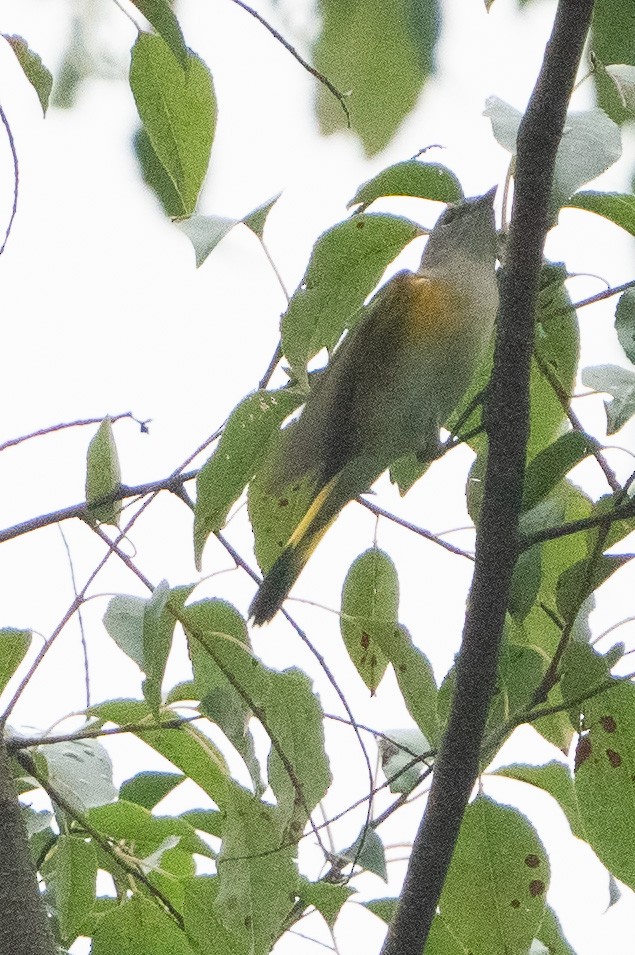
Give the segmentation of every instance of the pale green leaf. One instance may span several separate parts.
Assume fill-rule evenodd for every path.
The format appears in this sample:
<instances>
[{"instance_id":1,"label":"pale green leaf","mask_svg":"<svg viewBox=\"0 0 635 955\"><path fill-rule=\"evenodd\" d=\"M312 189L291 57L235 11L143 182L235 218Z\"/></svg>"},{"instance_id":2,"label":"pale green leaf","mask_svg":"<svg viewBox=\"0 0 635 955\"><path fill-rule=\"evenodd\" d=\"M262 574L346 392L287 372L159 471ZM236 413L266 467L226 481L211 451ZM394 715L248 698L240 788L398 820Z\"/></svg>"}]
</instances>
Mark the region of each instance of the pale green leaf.
<instances>
[{"instance_id":1,"label":"pale green leaf","mask_svg":"<svg viewBox=\"0 0 635 955\"><path fill-rule=\"evenodd\" d=\"M466 810L457 845L439 903L441 915L454 937L466 951L485 952L489 955L505 955L526 953L541 924L549 880L549 867L547 855L534 829L525 817L515 809L498 804L483 796L478 796Z\"/></svg>"},{"instance_id":2,"label":"pale green leaf","mask_svg":"<svg viewBox=\"0 0 635 955\"><path fill-rule=\"evenodd\" d=\"M398 627L398 579L394 565L386 553L376 548L371 548L358 557L350 567L343 587L340 628L348 653L361 678L372 693L376 691L387 667L388 660L382 648L383 641L388 640Z\"/></svg>"},{"instance_id":3,"label":"pale green leaf","mask_svg":"<svg viewBox=\"0 0 635 955\"><path fill-rule=\"evenodd\" d=\"M136 893L133 897L105 914L98 923L92 942L91 955L163 955L197 955L191 947L185 935L166 911L155 902L151 901Z\"/></svg>"},{"instance_id":4,"label":"pale green leaf","mask_svg":"<svg viewBox=\"0 0 635 955\"><path fill-rule=\"evenodd\" d=\"M551 203L553 216L581 186L598 177L620 158L622 150L620 129L599 107L581 112L569 112L567 116L556 159ZM496 96L490 96L487 101L484 115L490 119L495 137L501 146L513 155L516 155L516 140L522 116L520 112Z\"/></svg>"},{"instance_id":5,"label":"pale green leaf","mask_svg":"<svg viewBox=\"0 0 635 955\"><path fill-rule=\"evenodd\" d=\"M243 932L235 934L226 930L215 908L220 884L219 877L205 876L186 880L184 886L184 903L183 914L185 929L188 936L196 946L197 955L249 955L249 941Z\"/></svg>"},{"instance_id":6,"label":"pale green leaf","mask_svg":"<svg viewBox=\"0 0 635 955\"><path fill-rule=\"evenodd\" d=\"M221 853L218 860L220 887L214 909L227 931L247 941L249 955L268 955L277 937L282 923L293 908L297 884L297 872L295 861L296 848L285 837L285 824L279 808L261 802L249 793L237 789L225 808L225 829Z\"/></svg>"},{"instance_id":7,"label":"pale green leaf","mask_svg":"<svg viewBox=\"0 0 635 955\"><path fill-rule=\"evenodd\" d=\"M217 216L194 215L177 221L176 225L189 239L195 251L196 267L200 267L214 249L227 234L238 224L239 220Z\"/></svg>"},{"instance_id":8,"label":"pale green leaf","mask_svg":"<svg viewBox=\"0 0 635 955\"><path fill-rule=\"evenodd\" d=\"M114 800L117 794L113 783L112 764L107 751L98 740L87 738L43 745L37 748L36 752L46 763L48 780L52 788L59 793L71 804L81 811L94 806L100 806Z\"/></svg>"},{"instance_id":9,"label":"pale green leaf","mask_svg":"<svg viewBox=\"0 0 635 955\"><path fill-rule=\"evenodd\" d=\"M110 417L105 417L89 445L87 454L86 497L90 519L98 522L117 526L122 505L120 501L93 505L93 503L112 495L119 490L121 483L121 470Z\"/></svg>"},{"instance_id":10,"label":"pale green leaf","mask_svg":"<svg viewBox=\"0 0 635 955\"><path fill-rule=\"evenodd\" d=\"M195 853L213 858L214 854L207 844L187 821L180 817L156 815L141 805L119 799L116 803L93 808L88 813L88 819L95 828L109 838L127 845L138 859L150 858L153 853L161 854L178 844L182 850L191 854Z\"/></svg>"},{"instance_id":11,"label":"pale green leaf","mask_svg":"<svg viewBox=\"0 0 635 955\"><path fill-rule=\"evenodd\" d=\"M68 944L72 943L81 932L82 926L86 917L92 909L95 902L97 869L97 858L94 845L81 838L62 834L57 840L54 850L47 858L42 870L48 890L52 892L61 938Z\"/></svg>"},{"instance_id":12,"label":"pale green leaf","mask_svg":"<svg viewBox=\"0 0 635 955\"><path fill-rule=\"evenodd\" d=\"M632 834L635 827L635 689L630 683L623 682L609 691L584 702L585 725L589 729L579 740L576 755L575 787L587 840L605 866L619 879L631 887L635 887L635 857L632 851Z\"/></svg>"},{"instance_id":13,"label":"pale green leaf","mask_svg":"<svg viewBox=\"0 0 635 955\"><path fill-rule=\"evenodd\" d=\"M543 765L513 764L498 768L495 774L515 779L545 791L554 798L564 813L574 835L583 840L586 838L579 811L573 778L570 769L565 763L553 760Z\"/></svg>"},{"instance_id":14,"label":"pale green leaf","mask_svg":"<svg viewBox=\"0 0 635 955\"><path fill-rule=\"evenodd\" d=\"M382 840L374 829L369 828L360 834L351 847L344 852L340 853L341 857L358 866L365 871L375 874L385 882L388 882L385 853L385 849Z\"/></svg>"},{"instance_id":15,"label":"pale green leaf","mask_svg":"<svg viewBox=\"0 0 635 955\"><path fill-rule=\"evenodd\" d=\"M301 876L299 881L298 890L299 897L307 906L312 905L319 911L331 929L333 929L343 905L356 890L348 885L336 884L324 881L312 882Z\"/></svg>"},{"instance_id":16,"label":"pale green leaf","mask_svg":"<svg viewBox=\"0 0 635 955\"><path fill-rule=\"evenodd\" d=\"M597 391L610 394L614 400L609 402L605 401L605 407L607 418L607 434L612 435L621 429L635 413L635 372L613 365L609 364L582 369L582 380L583 384Z\"/></svg>"},{"instance_id":17,"label":"pale green leaf","mask_svg":"<svg viewBox=\"0 0 635 955\"><path fill-rule=\"evenodd\" d=\"M627 357L631 363L635 364L635 289L630 289L620 297L616 311L615 318L615 326L619 341Z\"/></svg>"},{"instance_id":18,"label":"pale green leaf","mask_svg":"<svg viewBox=\"0 0 635 955\"><path fill-rule=\"evenodd\" d=\"M413 789L427 764L425 759L417 759L417 757L431 757L431 748L430 741L417 729L385 730L383 736L378 739L378 747L383 773L389 783L389 790L394 793L408 793Z\"/></svg>"}]
</instances>

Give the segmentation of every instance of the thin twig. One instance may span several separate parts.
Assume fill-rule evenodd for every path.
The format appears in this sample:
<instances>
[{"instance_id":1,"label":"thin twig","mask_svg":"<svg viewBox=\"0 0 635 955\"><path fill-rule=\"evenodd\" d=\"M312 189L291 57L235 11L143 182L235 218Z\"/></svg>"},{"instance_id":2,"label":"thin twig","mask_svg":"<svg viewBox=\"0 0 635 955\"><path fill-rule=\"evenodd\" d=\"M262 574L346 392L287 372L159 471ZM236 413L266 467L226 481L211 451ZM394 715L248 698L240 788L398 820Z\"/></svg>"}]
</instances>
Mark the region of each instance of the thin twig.
<instances>
[{"instance_id":1,"label":"thin twig","mask_svg":"<svg viewBox=\"0 0 635 955\"><path fill-rule=\"evenodd\" d=\"M290 43L283 37L281 33L277 30L255 10L242 0L231 0L238 6L258 21L301 65L307 71L329 90L339 103L346 117L348 128L351 128L350 114L345 101L345 95L338 90L327 77L306 61Z\"/></svg>"},{"instance_id":2,"label":"thin twig","mask_svg":"<svg viewBox=\"0 0 635 955\"><path fill-rule=\"evenodd\" d=\"M87 641L84 626L82 613L80 604L77 612L81 643L83 655L86 698L86 708L90 708L90 688L89 667ZM77 599L78 594L73 562L69 545L61 524L57 524L65 548L68 560L74 596Z\"/></svg>"},{"instance_id":3,"label":"thin twig","mask_svg":"<svg viewBox=\"0 0 635 955\"><path fill-rule=\"evenodd\" d=\"M608 463L602 452L602 446L594 437L588 434L571 406L571 400L558 379L555 371L539 352L538 347L534 351L534 358L540 371L549 384L566 414L573 429L581 434L590 446L593 455L613 493L621 492L621 486L614 472Z\"/></svg>"},{"instance_id":4,"label":"thin twig","mask_svg":"<svg viewBox=\"0 0 635 955\"><path fill-rule=\"evenodd\" d=\"M29 440L58 432L64 429L79 427L97 424L101 424L103 420L103 416L98 418L81 419L72 422L60 423L20 436L10 439L0 445L0 452ZM139 424L142 431L147 432L149 421L140 421L130 412L110 416L111 423L125 418L129 418Z\"/></svg>"},{"instance_id":5,"label":"thin twig","mask_svg":"<svg viewBox=\"0 0 635 955\"><path fill-rule=\"evenodd\" d=\"M437 544L443 548L454 554L468 559L474 561L474 556L468 552L448 542L441 537L414 524L384 509L378 505L363 497L357 497L356 502L364 507L377 516L385 518L398 525L428 540Z\"/></svg>"},{"instance_id":6,"label":"thin twig","mask_svg":"<svg viewBox=\"0 0 635 955\"><path fill-rule=\"evenodd\" d=\"M17 211L19 187L19 166L17 153L10 124L2 106L0 104L0 119L6 130L13 161L14 183L14 189L12 209L2 245L0 247L0 255L4 252L6 246L10 235Z\"/></svg>"}]
</instances>

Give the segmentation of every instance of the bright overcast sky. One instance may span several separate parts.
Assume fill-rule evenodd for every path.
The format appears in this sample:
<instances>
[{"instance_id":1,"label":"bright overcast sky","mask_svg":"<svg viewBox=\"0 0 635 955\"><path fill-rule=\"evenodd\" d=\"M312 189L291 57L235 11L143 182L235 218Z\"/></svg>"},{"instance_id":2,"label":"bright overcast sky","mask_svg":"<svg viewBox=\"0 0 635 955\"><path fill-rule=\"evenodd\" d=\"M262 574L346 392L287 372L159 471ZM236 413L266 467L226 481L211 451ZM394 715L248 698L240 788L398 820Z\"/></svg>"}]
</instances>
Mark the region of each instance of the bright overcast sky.
<instances>
[{"instance_id":1,"label":"bright overcast sky","mask_svg":"<svg viewBox=\"0 0 635 955\"><path fill-rule=\"evenodd\" d=\"M4 314L1 441L59 422L128 411L153 421L147 436L126 420L116 426L125 482L132 484L168 475L220 424L237 401L256 386L274 349L284 297L255 237L239 227L197 272L192 248L141 185L131 145L137 115L125 78L135 29L117 6L91 2L101 20L96 39L112 58L113 81L90 80L70 112L51 111L45 120L7 45L0 48L1 101L12 127L20 162L19 212L0 267ZM264 238L289 290L297 286L316 235L346 215L345 204L360 183L388 163L410 157L431 143L444 146L431 156L457 172L467 194L479 194L504 178L508 158L495 143L481 109L491 93L523 109L538 70L553 11L552 2L533 3L521 17L508 0L498 0L488 17L482 3L444 2L445 27L438 53L440 71L386 152L368 162L351 136L319 137L311 108L316 82L253 20L228 0L188 1L177 6L187 41L213 70L220 116L200 212L239 217L283 189ZM606 876L547 800L501 783L487 790L526 809L551 851L553 903L574 946L582 954L632 952L633 897L630 892L604 916ZM458 647L470 564L383 522L377 540L400 562L401 617L442 678ZM75 429L3 452L1 527L82 500L86 447L94 429ZM48 635L73 599L68 562L60 532L54 526L0 548L0 626L25 626ZM178 584L197 579L192 560L190 520L181 503L164 496L133 529L138 564L151 581ZM389 677L371 700L341 650L335 614L296 602L292 610L336 672L360 721L384 728L410 724ZM45 727L83 704L83 669L77 623L67 629L15 714L15 722ZM614 284L633 277L632 251L613 226L570 212L550 244L552 258L565 257L570 271L595 272ZM323 542L294 593L335 609L350 561L374 540L375 522L366 512L352 504ZM436 466L403 502L387 488L386 504L435 532L467 524L462 497L469 454L460 452ZM22 34L55 73L69 26L69 5L59 0L5 0L0 17L1 32ZM84 612L93 699L140 694L140 675L107 638L101 622L105 598L90 601ZM335 711L336 701L314 662L280 620L254 636L256 650L270 666L302 665L316 680L326 710ZM584 364L624 360L614 338L610 308L583 315ZM359 776L348 792L336 785L330 810L368 788L361 760L348 735L337 729L328 735L334 773L359 764ZM298 0L256 6L301 48L307 49L313 19L297 14ZM64 526L80 586L104 550L83 526ZM208 579L195 594L224 596L245 611L254 587L239 570ZM596 632L630 612L623 575L604 587L593 624ZM338 926L342 952L353 951L352 932L368 932L367 952L380 948L378 922L352 908ZM122 741L112 748L117 782L136 772L149 751ZM93 593L143 592L129 573L112 561ZM355 880L368 898L396 893L403 867L395 863L388 888L374 876ZM0 212L4 224L12 203L9 149L0 135L3 189ZM431 225L440 208L432 203L400 201L389 206ZM248 526L243 508L227 532L243 553L250 557ZM625 188L634 159L631 139L628 159L610 172L601 185ZM205 575L232 566L213 541L205 552ZM358 815L335 830L339 849L353 838L365 817ZM411 838L416 812L392 826L388 843ZM574 300L602 289L599 279L579 278L570 286ZM281 943L279 952L312 952L315 946L295 940ZM174 681L187 675L185 658L176 654L169 676ZM590 105L591 88L583 87L574 106ZM583 406L595 427L602 404ZM399 261L413 264L420 252L420 243ZM629 470L627 455L616 454L614 465ZM541 746L535 758L550 759L554 753ZM470 547L469 533L451 538ZM519 758L508 744L508 761Z\"/></svg>"}]
</instances>

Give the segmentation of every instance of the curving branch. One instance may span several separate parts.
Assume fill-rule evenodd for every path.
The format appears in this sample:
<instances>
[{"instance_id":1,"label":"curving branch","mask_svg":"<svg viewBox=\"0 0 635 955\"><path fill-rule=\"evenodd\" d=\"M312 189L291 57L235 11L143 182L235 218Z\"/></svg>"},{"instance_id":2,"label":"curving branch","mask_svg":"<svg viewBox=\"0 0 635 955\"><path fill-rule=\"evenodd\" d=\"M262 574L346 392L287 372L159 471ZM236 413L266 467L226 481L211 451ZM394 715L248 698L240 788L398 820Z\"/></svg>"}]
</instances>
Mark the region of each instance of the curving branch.
<instances>
[{"instance_id":1,"label":"curving branch","mask_svg":"<svg viewBox=\"0 0 635 955\"><path fill-rule=\"evenodd\" d=\"M518 552L518 528L529 421L529 374L534 335L535 312L555 160L593 8L593 0L560 0L538 80L518 133L514 206L500 291L500 303L493 373L486 404L485 425L490 440L482 513L477 540L475 570L456 673L456 689L447 729L440 747L427 806L413 848L397 911L382 950L382 955L421 955L431 926L459 834L463 815L479 771L480 752L497 670L498 655L514 566Z\"/></svg>"}]
</instances>

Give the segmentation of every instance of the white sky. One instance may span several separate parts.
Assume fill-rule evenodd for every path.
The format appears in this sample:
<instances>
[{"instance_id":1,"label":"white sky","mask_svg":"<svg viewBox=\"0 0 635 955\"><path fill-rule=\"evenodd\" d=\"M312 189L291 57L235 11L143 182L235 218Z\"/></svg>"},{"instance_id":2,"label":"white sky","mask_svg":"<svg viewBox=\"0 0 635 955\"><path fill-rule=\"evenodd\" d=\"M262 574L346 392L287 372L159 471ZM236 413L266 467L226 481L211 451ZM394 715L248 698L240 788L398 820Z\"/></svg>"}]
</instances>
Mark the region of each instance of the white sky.
<instances>
[{"instance_id":1,"label":"white sky","mask_svg":"<svg viewBox=\"0 0 635 955\"><path fill-rule=\"evenodd\" d=\"M91 4L102 18L98 41L112 53L120 79L88 82L72 112L51 111L44 122L35 96L24 80L9 48L0 46L0 89L20 157L19 213L0 267L5 328L0 441L58 422L127 411L152 420L149 436L125 420L115 427L125 482L132 484L167 475L211 432L260 378L273 351L284 299L255 237L237 228L197 272L190 243L165 218L140 182L130 145L137 114L125 78L134 29L114 4ZM227 0L203 4L188 0L177 8L187 41L211 66L219 101L219 124L200 212L237 217L284 189L264 237L289 289L299 282L316 235L346 215L345 204L359 184L388 163L410 157L430 142L446 147L432 156L457 172L467 194L478 194L503 179L508 161L481 115L486 96L495 93L522 110L531 91L551 23L552 2L534 3L521 15L501 0L487 17L481 3L445 2L440 70L384 155L366 161L356 141L344 135L320 139L311 109L316 84L259 25ZM587 848L573 839L554 804L508 782L487 783L487 791L526 810L550 850L553 877L550 898L578 952L630 952L635 905L630 891L607 913L606 875ZM458 648L470 564L382 521L377 540L398 562L402 589L401 617L442 678ZM0 527L82 500L88 429L74 429L21 445L3 454ZM0 623L50 634L73 598L67 558L59 531L53 527L5 544L0 551ZM190 520L181 503L164 495L134 527L137 564L154 583L165 577L174 585L197 579L192 560ZM410 723L389 676L370 699L341 649L335 614L297 602L292 610L336 673L360 722L386 728ZM45 727L83 704L83 672L77 621L61 637L14 715L17 723ZM598 273L613 284L633 277L632 246L609 224L570 211L549 243L552 258L565 258L570 271ZM337 609L341 584L352 559L374 540L375 522L366 512L352 504L327 536L294 592ZM461 451L437 465L403 502L386 485L382 502L434 532L467 524L462 493L469 454ZM4 0L0 30L22 34L55 72L69 25L69 6L61 0ZM141 693L139 673L110 642L101 623L107 597L90 601L84 610L93 700ZM255 647L269 666L300 665L314 677L327 712L341 711L314 662L281 619L254 635ZM368 788L352 733L326 726L335 784L326 806L333 812ZM610 305L583 314L583 365L624 360L613 333ZM366 952L378 951L382 934L375 918L351 905L337 925L341 953L357 951L362 931ZM594 617L595 632L632 612L626 571L603 588ZM64 525L80 586L104 550L87 529L73 523ZM206 580L195 596L220 595L245 610L254 588L239 570ZM257 8L301 47L312 22L287 1ZM147 765L161 765L141 744L120 740L111 746L118 782ZM144 593L126 569L112 560L92 593ZM388 888L373 876L354 880L365 899L397 893L404 865L393 864ZM386 843L402 843L413 836L421 801L384 831ZM1 182L0 221L6 222L12 199L9 152L0 135ZM631 138L623 162L603 178L602 187L625 188L634 162ZM406 200L388 205L431 225L439 207ZM333 829L338 849L354 838L365 816L357 812ZM218 545L211 541L204 556L205 575L232 566ZM247 556L250 538L244 509L227 533ZM531 758L546 759L554 754L526 729L514 737L530 747ZM598 279L580 279L570 286L575 299L602 289ZM582 403L583 420L601 424L601 403L595 399ZM282 941L277 952L312 952L315 945L295 939ZM184 656L176 654L168 677L173 682L187 674ZM506 762L526 757L527 751L510 742ZM628 456L616 451L611 463L629 473ZM577 95L576 108L590 105L588 85ZM315 920L302 929L329 940ZM399 263L417 261L419 247L407 251ZM451 537L470 546L470 534Z\"/></svg>"}]
</instances>

